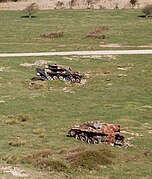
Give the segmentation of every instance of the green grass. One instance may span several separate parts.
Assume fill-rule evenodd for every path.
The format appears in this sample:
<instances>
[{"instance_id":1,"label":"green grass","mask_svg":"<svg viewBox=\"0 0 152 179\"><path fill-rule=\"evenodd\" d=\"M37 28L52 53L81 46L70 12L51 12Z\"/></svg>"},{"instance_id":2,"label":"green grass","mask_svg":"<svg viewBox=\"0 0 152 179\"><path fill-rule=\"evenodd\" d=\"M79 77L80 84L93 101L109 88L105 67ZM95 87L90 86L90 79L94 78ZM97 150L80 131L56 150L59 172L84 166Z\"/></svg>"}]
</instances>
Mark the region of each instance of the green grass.
<instances>
[{"instance_id":1,"label":"green grass","mask_svg":"<svg viewBox=\"0 0 152 179\"><path fill-rule=\"evenodd\" d=\"M96 58L77 56L65 57L24 57L0 58L0 85L1 89L0 98L0 120L1 124L0 129L0 167L7 164L27 168L33 171L40 171L49 178L50 172L54 177L65 178L68 176L70 178L95 178L99 177L110 178L151 178L151 167L152 157L151 153L152 107L151 103L152 89L151 78L152 74L151 67L152 66L151 55L120 55L118 56L100 56ZM48 11L39 11L35 18L23 18L24 14L19 11L0 11L1 18L0 25L0 53L23 52L59 51L72 50L95 50L104 49L99 45L115 43L128 46L132 49L136 46L151 44L151 17L147 18L140 18L141 11L137 10L52 10ZM131 141L134 147L122 148L114 147L106 145L90 145L77 141L73 138L67 138L66 134L74 124L81 124L91 120L95 121L98 120L105 122L120 124L122 129L129 132L129 134L125 134L126 138L134 137ZM69 84L59 81L54 81L38 82L31 84L31 78L35 76L35 70L36 66L26 67L19 65L25 63L30 63L32 64L39 60L45 60L50 62L69 66L73 69L90 76L85 85ZM85 35L93 31L100 26L104 26L109 27L110 31L103 31L109 37L105 39L92 39L84 38ZM64 37L51 39L38 37L41 34L55 31L64 31ZM8 175L1 172L0 177ZM145 151L151 151L145 156ZM37 178L34 174L30 178ZM97 163L97 166L93 162Z\"/></svg>"},{"instance_id":2,"label":"green grass","mask_svg":"<svg viewBox=\"0 0 152 179\"><path fill-rule=\"evenodd\" d=\"M129 48L136 48L133 46L140 46L148 44L151 44L151 26L152 24L151 17L145 18L138 17L144 14L139 10L104 10L58 10L40 11L32 18L25 18L24 16L25 14L21 11L0 11L1 20L0 23L0 53L13 52L35 52L52 51L91 50L98 50L105 49L99 45L106 44L120 44L126 46L132 46ZM108 26L110 30L102 33L108 36L106 39L94 39L84 38L84 36L91 32L95 30L97 26ZM63 31L64 33L64 37L51 39L46 38L42 38L38 35L50 32L58 32Z\"/></svg>"},{"instance_id":3,"label":"green grass","mask_svg":"<svg viewBox=\"0 0 152 179\"><path fill-rule=\"evenodd\" d=\"M43 82L37 87L29 88L30 79L35 76L35 66L27 67L20 66L20 64L27 63L33 63L42 59L41 57L21 57L0 59L0 65L4 71L0 73L0 85L1 89L0 102L0 120L1 124L0 129L0 152L1 164L17 165L35 170L50 171L59 172L59 170L72 178L76 177L95 177L100 176L112 178L151 178L151 166L152 158L150 153L146 156L144 152L152 149L151 138L152 120L151 122L152 110L151 101L152 89L151 78L152 74L151 67L152 63L151 59L151 55L127 55L123 56L102 56L97 58L85 57L69 57L73 60L68 60L67 57L44 57L43 60L54 61L58 64L68 65L82 73L91 75L84 86L75 84L68 84L58 81L49 81ZM131 142L134 146L126 149L103 145L91 145L78 141L73 138L67 138L66 134L74 124L81 124L91 120L95 121L98 120L105 122L120 124L122 129L129 132L142 134L144 136L134 136ZM92 161L92 156L103 158L103 160L110 161L110 165L102 166L102 161L98 160L100 167L92 172L85 169L81 168L81 162L88 169L93 166L88 162ZM79 156L76 152L72 155L78 157L74 165L66 159L74 148L77 148L78 152L82 151ZM99 153L106 148L107 153ZM86 160L86 155L90 156L90 160ZM126 137L132 137L129 133ZM77 171L76 167L82 169ZM65 86L68 90L65 93ZM115 156L111 158L111 153ZM124 71L118 68L124 68ZM27 156L33 156L32 158Z\"/></svg>"}]
</instances>

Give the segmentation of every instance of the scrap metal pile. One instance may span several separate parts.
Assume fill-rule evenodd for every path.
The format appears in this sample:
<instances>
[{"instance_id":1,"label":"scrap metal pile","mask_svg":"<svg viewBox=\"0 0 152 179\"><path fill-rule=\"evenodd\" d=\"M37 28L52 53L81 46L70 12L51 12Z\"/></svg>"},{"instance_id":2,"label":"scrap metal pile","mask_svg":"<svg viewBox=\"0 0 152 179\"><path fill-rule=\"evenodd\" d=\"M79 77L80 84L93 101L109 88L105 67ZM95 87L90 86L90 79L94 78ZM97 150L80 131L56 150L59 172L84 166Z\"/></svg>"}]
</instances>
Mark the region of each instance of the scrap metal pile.
<instances>
[{"instance_id":1,"label":"scrap metal pile","mask_svg":"<svg viewBox=\"0 0 152 179\"><path fill-rule=\"evenodd\" d=\"M41 79L39 80L59 80L75 83L80 83L82 78L82 76L79 72L75 72L71 70L71 68L66 66L58 65L54 64L56 65L49 65L45 68L36 68L36 72L37 76Z\"/></svg>"},{"instance_id":2,"label":"scrap metal pile","mask_svg":"<svg viewBox=\"0 0 152 179\"><path fill-rule=\"evenodd\" d=\"M118 145L122 146L124 143L124 137L120 132L120 125L114 124L102 123L99 121L95 121L97 122L88 122L82 125L76 125L70 129L67 135L67 137L74 137L79 140L84 141L90 144L98 144L103 142L106 143L114 145Z\"/></svg>"}]
</instances>

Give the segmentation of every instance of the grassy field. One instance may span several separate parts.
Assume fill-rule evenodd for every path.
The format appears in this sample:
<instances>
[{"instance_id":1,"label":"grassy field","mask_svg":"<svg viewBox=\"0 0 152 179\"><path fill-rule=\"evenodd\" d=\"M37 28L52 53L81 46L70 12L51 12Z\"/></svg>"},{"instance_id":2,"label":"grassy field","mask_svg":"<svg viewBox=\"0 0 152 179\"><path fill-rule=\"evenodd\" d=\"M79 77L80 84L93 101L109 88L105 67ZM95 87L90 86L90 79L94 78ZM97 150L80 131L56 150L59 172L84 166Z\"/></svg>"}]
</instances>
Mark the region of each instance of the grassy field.
<instances>
[{"instance_id":1,"label":"grassy field","mask_svg":"<svg viewBox=\"0 0 152 179\"><path fill-rule=\"evenodd\" d=\"M147 18L142 18L143 13L139 10L74 10L54 10L50 11L40 11L31 18L25 18L26 14L21 11L0 11L1 20L0 23L0 53L9 52L27 52L54 51L77 50L95 50L104 49L100 45L107 44L115 44L119 45L122 49L124 45L127 48L134 48L137 46L149 45L152 41L151 36L151 28L152 24L151 17ZM99 35L106 35L106 39L101 39L83 38L88 34L95 31L98 27L104 27L108 27L108 30L102 30L94 34ZM63 37L57 38L45 38L39 36L46 33L55 32L62 32L64 33Z\"/></svg>"},{"instance_id":2,"label":"grassy field","mask_svg":"<svg viewBox=\"0 0 152 179\"><path fill-rule=\"evenodd\" d=\"M0 85L1 89L0 102L0 168L0 178L5 177L11 179L14 177L3 171L1 166L18 166L29 171L29 178L33 179L40 178L99 178L103 179L114 178L151 178L152 146L151 140L152 130L152 106L151 102L152 90L151 76L152 76L151 65L152 67L151 55L120 55L116 56L109 55L105 56L91 56L37 57L0 58ZM2 19L0 27L1 31L0 36L1 41L0 46L0 52L24 52L72 50L101 49L99 46L101 42L110 43L116 43L128 45L143 45L151 43L150 32L151 18L144 19L139 17L140 11L111 11L107 10L101 11L63 11L49 11L39 12L36 18L21 18L22 12L0 11ZM74 124L81 124L90 120L94 121L99 120L105 122L120 124L122 130L130 147L126 148L113 147L105 144L97 145L90 145L65 136ZM39 63L42 62L55 63L70 66L75 70L79 71L89 77L84 84L66 84L60 81L31 82L31 78L35 76L35 68L39 66L45 67ZM110 36L106 39L83 39L83 36L97 27L104 25L110 27L110 30L105 32ZM58 30L65 30L65 37L52 39L47 38L43 39L37 37L38 34Z\"/></svg>"}]
</instances>

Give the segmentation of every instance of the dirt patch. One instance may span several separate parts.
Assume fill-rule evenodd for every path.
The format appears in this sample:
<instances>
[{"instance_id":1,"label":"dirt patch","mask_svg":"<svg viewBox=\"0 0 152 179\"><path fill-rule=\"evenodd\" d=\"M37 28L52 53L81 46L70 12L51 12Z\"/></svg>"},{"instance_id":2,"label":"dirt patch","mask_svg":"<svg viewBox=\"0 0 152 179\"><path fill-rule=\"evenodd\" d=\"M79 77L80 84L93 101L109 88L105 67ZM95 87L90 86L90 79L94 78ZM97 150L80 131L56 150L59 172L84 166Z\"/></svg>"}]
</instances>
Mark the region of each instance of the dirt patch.
<instances>
[{"instance_id":1,"label":"dirt patch","mask_svg":"<svg viewBox=\"0 0 152 179\"><path fill-rule=\"evenodd\" d=\"M150 44L139 46L133 46L122 44L116 43L110 44L106 44L102 42L101 41L102 44L98 46L102 47L113 48L122 48L120 47L124 48L128 48L132 47L133 49L133 47L138 48L136 47L143 48L152 48L152 44Z\"/></svg>"},{"instance_id":2,"label":"dirt patch","mask_svg":"<svg viewBox=\"0 0 152 179\"><path fill-rule=\"evenodd\" d=\"M148 105L144 105L146 106L142 106L143 108L152 109L152 106Z\"/></svg>"},{"instance_id":3,"label":"dirt patch","mask_svg":"<svg viewBox=\"0 0 152 179\"><path fill-rule=\"evenodd\" d=\"M23 170L22 169L18 167L8 166L3 166L5 167L0 167L0 171L3 173L8 173L16 177L22 178L26 178L30 176L30 175L27 171Z\"/></svg>"},{"instance_id":4,"label":"dirt patch","mask_svg":"<svg viewBox=\"0 0 152 179\"><path fill-rule=\"evenodd\" d=\"M36 177L36 178L43 179L55 179L53 178L61 179L65 179L67 178L65 174L60 173L56 173L52 172L48 174L44 172L40 171L32 170L28 169L24 169L20 167L16 166L12 166L8 165L10 166L0 166L0 171L3 179L7 179L18 178L23 179L21 178L26 179L26 178L28 179L32 179Z\"/></svg>"},{"instance_id":5,"label":"dirt patch","mask_svg":"<svg viewBox=\"0 0 152 179\"><path fill-rule=\"evenodd\" d=\"M0 67L0 72L10 72L10 68L8 67Z\"/></svg>"},{"instance_id":6,"label":"dirt patch","mask_svg":"<svg viewBox=\"0 0 152 179\"><path fill-rule=\"evenodd\" d=\"M75 92L71 89L67 87L61 88L59 89L51 87L50 86L49 91L61 92L60 93L62 92L74 94Z\"/></svg>"},{"instance_id":7,"label":"dirt patch","mask_svg":"<svg viewBox=\"0 0 152 179\"><path fill-rule=\"evenodd\" d=\"M102 59L100 58L112 59L112 60L117 58L117 56L115 55L84 55L82 56L78 56L64 57L62 58L72 61L79 61L81 59L89 59L87 60L94 59Z\"/></svg>"},{"instance_id":8,"label":"dirt patch","mask_svg":"<svg viewBox=\"0 0 152 179\"><path fill-rule=\"evenodd\" d=\"M4 100L0 100L0 103L5 103L5 101Z\"/></svg>"}]
</instances>

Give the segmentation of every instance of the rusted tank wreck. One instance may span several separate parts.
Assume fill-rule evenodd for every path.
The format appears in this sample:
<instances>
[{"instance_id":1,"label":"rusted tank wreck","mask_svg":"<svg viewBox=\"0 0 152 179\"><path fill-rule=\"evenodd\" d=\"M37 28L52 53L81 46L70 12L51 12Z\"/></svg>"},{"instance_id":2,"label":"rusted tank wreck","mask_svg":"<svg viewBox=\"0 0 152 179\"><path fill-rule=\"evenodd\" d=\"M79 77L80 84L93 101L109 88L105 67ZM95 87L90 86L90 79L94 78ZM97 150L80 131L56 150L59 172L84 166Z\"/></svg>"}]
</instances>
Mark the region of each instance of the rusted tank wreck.
<instances>
[{"instance_id":1,"label":"rusted tank wreck","mask_svg":"<svg viewBox=\"0 0 152 179\"><path fill-rule=\"evenodd\" d=\"M120 125L114 124L102 123L99 121L95 121L97 122L88 122L82 125L76 125L70 129L67 135L69 137L73 137L79 140L86 142L90 144L95 144L104 143L102 142L114 145L118 145L122 146L124 143L124 137L122 133L120 133Z\"/></svg>"}]
</instances>

